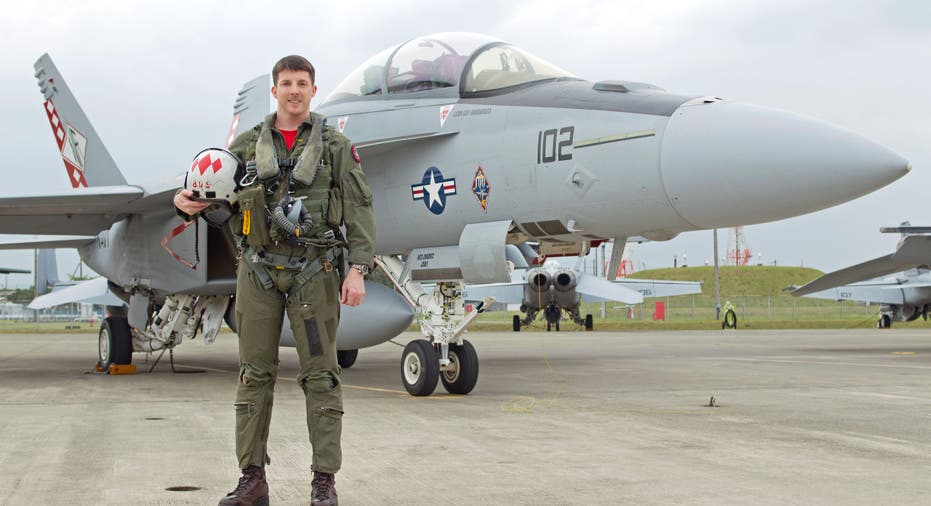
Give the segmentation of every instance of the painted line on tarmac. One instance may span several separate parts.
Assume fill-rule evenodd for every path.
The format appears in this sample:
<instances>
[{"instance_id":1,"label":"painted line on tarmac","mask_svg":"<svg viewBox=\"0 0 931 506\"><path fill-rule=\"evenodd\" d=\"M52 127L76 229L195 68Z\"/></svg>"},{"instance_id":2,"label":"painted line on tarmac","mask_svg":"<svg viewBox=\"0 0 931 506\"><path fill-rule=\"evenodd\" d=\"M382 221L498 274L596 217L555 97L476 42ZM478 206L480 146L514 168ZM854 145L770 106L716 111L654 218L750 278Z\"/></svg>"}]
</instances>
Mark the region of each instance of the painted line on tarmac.
<instances>
[{"instance_id":1,"label":"painted line on tarmac","mask_svg":"<svg viewBox=\"0 0 931 506\"><path fill-rule=\"evenodd\" d=\"M174 363L175 368L184 368L200 370L208 371L213 372L233 374L237 374L238 371L225 370L207 367L186 365Z\"/></svg>"},{"instance_id":2,"label":"painted line on tarmac","mask_svg":"<svg viewBox=\"0 0 931 506\"><path fill-rule=\"evenodd\" d=\"M344 384L343 382L342 387L350 389L368 391L383 393L387 393L408 396L410 395L405 391L372 387L367 387ZM196 369L220 373L233 374L238 374L238 371L225 370L206 367L186 365L179 364L175 364L175 367L182 367L192 369ZM278 380L282 380L296 382L296 378L283 376L279 376ZM455 398L455 396L435 396L439 399L444 399Z\"/></svg>"},{"instance_id":3,"label":"painted line on tarmac","mask_svg":"<svg viewBox=\"0 0 931 506\"><path fill-rule=\"evenodd\" d=\"M920 397L897 394L893 394L874 392L851 391L847 392L847 395L856 396L866 396L900 400L919 401L926 402L930 400L928 397Z\"/></svg>"},{"instance_id":4,"label":"painted line on tarmac","mask_svg":"<svg viewBox=\"0 0 931 506\"><path fill-rule=\"evenodd\" d=\"M892 368L901 369L915 369L930 370L931 366L902 365L892 364L874 364L827 361L812 361L798 360L745 358L722 357L718 358L703 357L702 360L714 360L731 361L754 362L789 363L815 365L833 365L844 366L867 367Z\"/></svg>"}]
</instances>

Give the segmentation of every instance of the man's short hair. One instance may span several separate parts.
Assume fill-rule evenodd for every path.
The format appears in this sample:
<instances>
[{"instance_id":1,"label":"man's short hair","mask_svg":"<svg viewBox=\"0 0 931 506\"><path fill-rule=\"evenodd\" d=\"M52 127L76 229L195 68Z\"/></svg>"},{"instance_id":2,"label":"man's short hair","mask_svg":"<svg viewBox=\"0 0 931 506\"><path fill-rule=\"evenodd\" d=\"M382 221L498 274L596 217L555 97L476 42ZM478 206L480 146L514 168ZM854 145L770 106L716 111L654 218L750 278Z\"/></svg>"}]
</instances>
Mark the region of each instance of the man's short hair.
<instances>
[{"instance_id":1,"label":"man's short hair","mask_svg":"<svg viewBox=\"0 0 931 506\"><path fill-rule=\"evenodd\" d=\"M315 70L312 64L305 58L299 55L290 55L282 58L274 65L272 72L273 84L277 86L277 81L279 73L284 70L297 71L308 71L312 85L315 83Z\"/></svg>"}]
</instances>

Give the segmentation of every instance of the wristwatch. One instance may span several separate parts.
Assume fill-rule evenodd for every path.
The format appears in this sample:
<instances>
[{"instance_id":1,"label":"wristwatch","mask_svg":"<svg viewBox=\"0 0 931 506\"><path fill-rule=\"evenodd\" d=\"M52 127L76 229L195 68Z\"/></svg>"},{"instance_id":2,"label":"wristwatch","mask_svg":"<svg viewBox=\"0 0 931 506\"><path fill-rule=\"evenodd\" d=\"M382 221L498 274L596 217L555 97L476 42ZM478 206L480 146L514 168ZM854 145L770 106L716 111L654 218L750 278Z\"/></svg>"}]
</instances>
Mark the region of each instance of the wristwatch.
<instances>
[{"instance_id":1,"label":"wristwatch","mask_svg":"<svg viewBox=\"0 0 931 506\"><path fill-rule=\"evenodd\" d=\"M365 276L369 274L370 270L369 266L364 264L353 264L349 267L356 270L363 276Z\"/></svg>"}]
</instances>

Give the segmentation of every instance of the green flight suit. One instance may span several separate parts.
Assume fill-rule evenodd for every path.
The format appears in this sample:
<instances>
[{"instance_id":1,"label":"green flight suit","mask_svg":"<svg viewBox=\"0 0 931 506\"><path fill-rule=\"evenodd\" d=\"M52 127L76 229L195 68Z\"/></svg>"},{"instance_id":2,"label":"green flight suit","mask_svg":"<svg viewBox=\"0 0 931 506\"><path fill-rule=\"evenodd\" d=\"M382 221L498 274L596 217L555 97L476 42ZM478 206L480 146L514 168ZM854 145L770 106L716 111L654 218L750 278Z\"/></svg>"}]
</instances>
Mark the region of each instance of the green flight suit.
<instances>
[{"instance_id":1,"label":"green flight suit","mask_svg":"<svg viewBox=\"0 0 931 506\"><path fill-rule=\"evenodd\" d=\"M343 410L336 345L341 279L338 269L323 268L303 284L296 277L300 270L265 266L266 285L248 261L240 257L238 268L235 312L239 338L240 370L236 400L236 451L241 469L251 465L263 467L268 461L267 441L279 360L278 351L284 311L288 316L300 361L301 371L297 379L305 394L309 436L313 451L312 470L334 474L341 466L341 419ZM345 225L349 264L373 265L375 227L371 192L348 138L326 125L322 134L323 152L313 181L308 185L292 180L292 197L304 197L303 204L314 220L312 238L340 224ZM262 123L238 136L229 149L246 163L256 158L256 144L263 125L270 130L278 159L300 156L308 142L315 142L312 133L314 121L322 122L322 116L314 114L301 125L291 151L286 148L283 136L274 126L276 116L274 112ZM290 246L273 223L269 225L271 240L260 249L276 255L306 258L306 264L322 258L327 250L316 247ZM288 186L287 177L281 177L276 191L266 193L269 206L280 200ZM244 245L243 213L240 209L238 217L230 222L233 232ZM250 221L266 218L266 213L255 210ZM247 255L254 251L250 247L240 254ZM343 262L340 257L332 263Z\"/></svg>"}]
</instances>

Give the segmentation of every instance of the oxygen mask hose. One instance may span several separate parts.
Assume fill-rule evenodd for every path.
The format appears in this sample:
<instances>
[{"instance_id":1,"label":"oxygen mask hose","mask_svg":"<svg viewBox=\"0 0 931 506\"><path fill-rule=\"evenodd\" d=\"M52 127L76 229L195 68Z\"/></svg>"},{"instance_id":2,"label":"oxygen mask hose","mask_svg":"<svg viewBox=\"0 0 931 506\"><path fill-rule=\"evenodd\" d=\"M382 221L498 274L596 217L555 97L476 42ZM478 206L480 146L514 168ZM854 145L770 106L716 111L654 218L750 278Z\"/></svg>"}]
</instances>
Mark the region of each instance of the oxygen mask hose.
<instances>
[{"instance_id":1,"label":"oxygen mask hose","mask_svg":"<svg viewBox=\"0 0 931 506\"><path fill-rule=\"evenodd\" d=\"M290 238L297 238L306 237L310 232L313 226L312 220L310 214L303 206L301 201L285 196L274 209L273 213L273 219L276 225Z\"/></svg>"}]
</instances>

